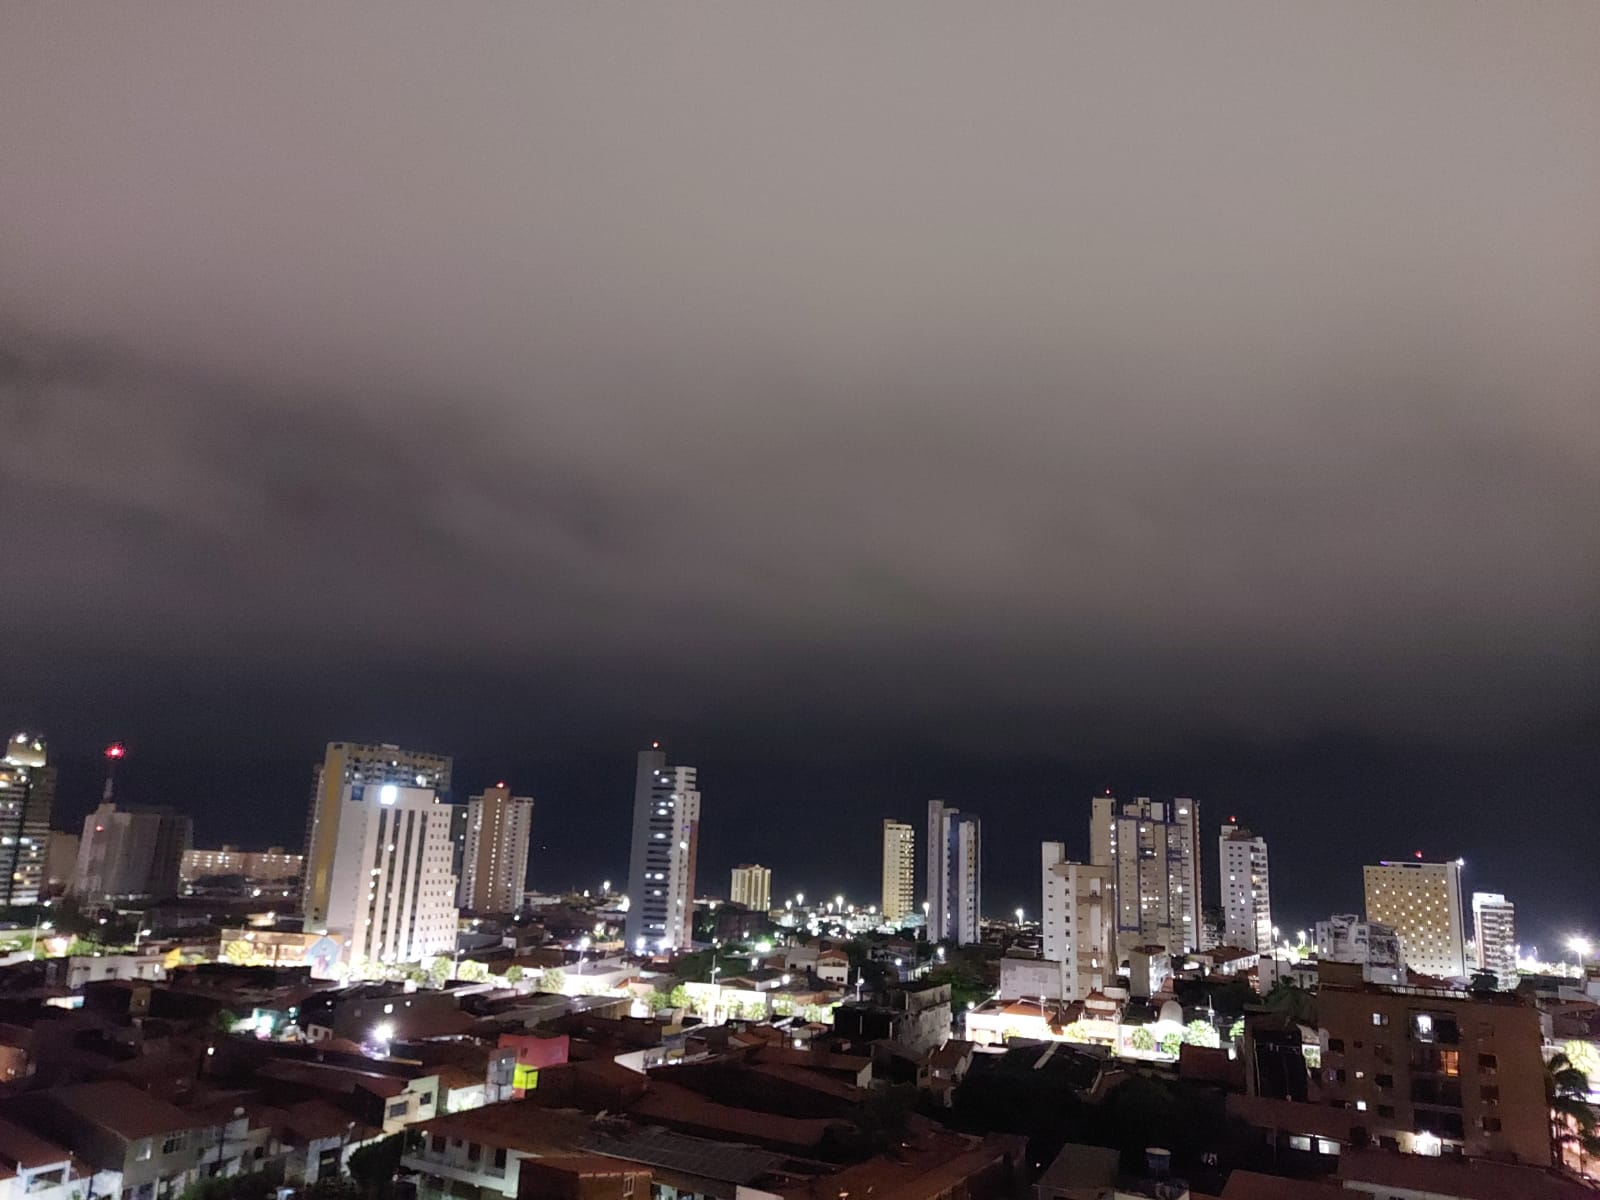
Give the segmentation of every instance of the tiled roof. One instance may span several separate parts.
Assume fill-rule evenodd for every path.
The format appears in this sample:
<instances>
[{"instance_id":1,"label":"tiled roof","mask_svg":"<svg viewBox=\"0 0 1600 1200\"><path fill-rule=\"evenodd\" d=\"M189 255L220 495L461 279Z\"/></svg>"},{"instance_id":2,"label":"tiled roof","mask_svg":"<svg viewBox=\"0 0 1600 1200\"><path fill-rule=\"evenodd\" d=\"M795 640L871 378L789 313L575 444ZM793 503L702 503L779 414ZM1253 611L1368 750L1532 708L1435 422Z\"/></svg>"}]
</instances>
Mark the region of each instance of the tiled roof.
<instances>
[{"instance_id":1,"label":"tiled roof","mask_svg":"<svg viewBox=\"0 0 1600 1200\"><path fill-rule=\"evenodd\" d=\"M109 1080L60 1088L43 1094L51 1101L90 1122L111 1130L126 1139L131 1140L188 1129L206 1127L206 1121L198 1115L175 1107L124 1081Z\"/></svg>"}]
</instances>

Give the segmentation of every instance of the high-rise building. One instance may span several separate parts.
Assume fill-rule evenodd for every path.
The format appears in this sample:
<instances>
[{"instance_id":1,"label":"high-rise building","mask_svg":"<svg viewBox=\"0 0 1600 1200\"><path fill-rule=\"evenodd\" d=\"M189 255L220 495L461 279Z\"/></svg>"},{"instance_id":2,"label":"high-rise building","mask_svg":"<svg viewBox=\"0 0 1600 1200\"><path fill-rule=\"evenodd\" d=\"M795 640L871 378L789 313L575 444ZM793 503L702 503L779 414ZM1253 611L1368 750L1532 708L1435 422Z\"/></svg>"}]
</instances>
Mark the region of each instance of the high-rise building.
<instances>
[{"instance_id":1,"label":"high-rise building","mask_svg":"<svg viewBox=\"0 0 1600 1200\"><path fill-rule=\"evenodd\" d=\"M1477 970L1494 974L1500 989L1515 989L1519 978L1516 949L1514 905L1501 894L1474 892L1472 898Z\"/></svg>"},{"instance_id":2,"label":"high-rise building","mask_svg":"<svg viewBox=\"0 0 1600 1200\"><path fill-rule=\"evenodd\" d=\"M455 903L456 881L450 873L450 811L432 787L368 782L345 784L340 802L339 835L333 858L332 882L327 911L327 931L342 935L351 967L367 962L409 963L455 950L458 913Z\"/></svg>"},{"instance_id":3,"label":"high-rise building","mask_svg":"<svg viewBox=\"0 0 1600 1200\"><path fill-rule=\"evenodd\" d=\"M511 913L520 910L525 889L534 802L531 797L513 795L503 782L472 797L468 801L465 841L459 885L458 905L476 912Z\"/></svg>"},{"instance_id":4,"label":"high-rise building","mask_svg":"<svg viewBox=\"0 0 1600 1200\"><path fill-rule=\"evenodd\" d=\"M1406 963L1414 970L1443 979L1466 979L1459 862L1397 861L1364 867L1366 919L1392 926L1399 934Z\"/></svg>"},{"instance_id":5,"label":"high-rise building","mask_svg":"<svg viewBox=\"0 0 1600 1200\"><path fill-rule=\"evenodd\" d=\"M1091 864L1112 868L1115 906L1115 953L1120 963L1135 946L1161 945L1170 953L1187 953L1200 948L1200 910L1201 868L1198 850L1199 803L1187 798L1158 803L1146 797L1123 803L1108 795L1093 797L1091 827Z\"/></svg>"},{"instance_id":6,"label":"high-rise building","mask_svg":"<svg viewBox=\"0 0 1600 1200\"><path fill-rule=\"evenodd\" d=\"M666 753L656 743L637 755L626 936L629 946L638 951L688 947L692 942L695 877L701 802L695 767L669 766Z\"/></svg>"},{"instance_id":7,"label":"high-rise building","mask_svg":"<svg viewBox=\"0 0 1600 1200\"><path fill-rule=\"evenodd\" d=\"M119 809L113 802L101 803L84 821L76 867L69 892L85 901L94 902L131 897L166 898L177 895L183 857L192 844L192 818L165 808Z\"/></svg>"},{"instance_id":8,"label":"high-rise building","mask_svg":"<svg viewBox=\"0 0 1600 1200\"><path fill-rule=\"evenodd\" d=\"M768 912L771 907L771 869L755 864L741 864L731 871L730 901L756 912Z\"/></svg>"},{"instance_id":9,"label":"high-rise building","mask_svg":"<svg viewBox=\"0 0 1600 1200\"><path fill-rule=\"evenodd\" d=\"M325 927L333 880L333 862L338 844L342 800L350 786L389 783L426 788L448 800L452 763L450 757L406 750L391 744L373 745L337 742L326 745L324 761L314 769L313 787L307 823L302 909L308 928Z\"/></svg>"},{"instance_id":10,"label":"high-rise building","mask_svg":"<svg viewBox=\"0 0 1600 1200\"><path fill-rule=\"evenodd\" d=\"M1273 945L1268 854L1265 840L1230 822L1220 828L1220 877L1224 916L1223 940L1226 945L1256 952L1268 952Z\"/></svg>"},{"instance_id":11,"label":"high-rise building","mask_svg":"<svg viewBox=\"0 0 1600 1200\"><path fill-rule=\"evenodd\" d=\"M55 770L47 764L46 748L42 739L21 732L10 737L0 758L0 906L37 904L42 889L55 787Z\"/></svg>"},{"instance_id":12,"label":"high-rise building","mask_svg":"<svg viewBox=\"0 0 1600 1200\"><path fill-rule=\"evenodd\" d=\"M913 825L886 818L883 823L881 908L885 923L896 924L912 914L915 906L915 834Z\"/></svg>"},{"instance_id":13,"label":"high-rise building","mask_svg":"<svg viewBox=\"0 0 1600 1200\"><path fill-rule=\"evenodd\" d=\"M980 939L981 901L981 823L977 817L962 817L958 809L936 800L928 802L928 935L931 940L950 940L959 945L976 944Z\"/></svg>"},{"instance_id":14,"label":"high-rise building","mask_svg":"<svg viewBox=\"0 0 1600 1200\"><path fill-rule=\"evenodd\" d=\"M1042 843L1042 890L1041 909L1042 955L1046 961L1059 963L1061 983L1058 999L1077 1000L1104 986L1115 973L1111 868L1068 861L1062 842Z\"/></svg>"},{"instance_id":15,"label":"high-rise building","mask_svg":"<svg viewBox=\"0 0 1600 1200\"><path fill-rule=\"evenodd\" d=\"M237 846L225 845L218 850L192 849L185 852L180 864L180 882L186 885L203 878L219 876L239 876L248 880L277 882L298 881L303 874L304 860L303 855L287 853L283 847L272 847L264 852L240 851Z\"/></svg>"}]
</instances>

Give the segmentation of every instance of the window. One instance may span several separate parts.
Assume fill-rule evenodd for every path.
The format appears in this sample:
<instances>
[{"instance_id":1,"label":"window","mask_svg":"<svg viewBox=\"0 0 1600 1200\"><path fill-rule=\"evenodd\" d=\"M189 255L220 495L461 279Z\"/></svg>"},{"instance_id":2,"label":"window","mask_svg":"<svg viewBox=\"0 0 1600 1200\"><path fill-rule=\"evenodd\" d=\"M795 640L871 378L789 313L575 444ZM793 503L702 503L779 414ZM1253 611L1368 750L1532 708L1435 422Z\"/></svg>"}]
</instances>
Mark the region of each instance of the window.
<instances>
[{"instance_id":1,"label":"window","mask_svg":"<svg viewBox=\"0 0 1600 1200\"><path fill-rule=\"evenodd\" d=\"M1392 1089L1394 1085L1394 1080L1392 1074L1378 1074L1374 1076L1374 1083L1379 1089L1386 1090Z\"/></svg>"},{"instance_id":2,"label":"window","mask_svg":"<svg viewBox=\"0 0 1600 1200\"><path fill-rule=\"evenodd\" d=\"M1482 1128L1485 1133L1499 1133L1502 1129L1502 1122L1500 1117L1496 1116L1486 1116L1480 1119Z\"/></svg>"},{"instance_id":3,"label":"window","mask_svg":"<svg viewBox=\"0 0 1600 1200\"><path fill-rule=\"evenodd\" d=\"M434 1155L443 1155L445 1148L445 1138L441 1135L434 1134L431 1139L431 1150Z\"/></svg>"},{"instance_id":4,"label":"window","mask_svg":"<svg viewBox=\"0 0 1600 1200\"><path fill-rule=\"evenodd\" d=\"M1294 1150L1307 1151L1311 1150L1311 1141L1310 1137L1303 1135L1291 1135L1289 1139L1290 1148Z\"/></svg>"},{"instance_id":5,"label":"window","mask_svg":"<svg viewBox=\"0 0 1600 1200\"><path fill-rule=\"evenodd\" d=\"M1478 1065L1480 1072L1488 1073L1497 1071L1497 1056L1493 1054L1478 1054Z\"/></svg>"},{"instance_id":6,"label":"window","mask_svg":"<svg viewBox=\"0 0 1600 1200\"><path fill-rule=\"evenodd\" d=\"M433 1104L434 1100L432 1091L419 1094L418 1106L428 1106Z\"/></svg>"},{"instance_id":7,"label":"window","mask_svg":"<svg viewBox=\"0 0 1600 1200\"><path fill-rule=\"evenodd\" d=\"M495 1148L493 1162L494 1167L502 1170L507 1166L508 1152L504 1147Z\"/></svg>"},{"instance_id":8,"label":"window","mask_svg":"<svg viewBox=\"0 0 1600 1200\"><path fill-rule=\"evenodd\" d=\"M1378 1105L1376 1110L1377 1114L1380 1118L1394 1118L1395 1114L1395 1108L1391 1105Z\"/></svg>"},{"instance_id":9,"label":"window","mask_svg":"<svg viewBox=\"0 0 1600 1200\"><path fill-rule=\"evenodd\" d=\"M162 1151L163 1154L169 1154L174 1152L182 1147L184 1143L184 1138L182 1134L176 1134L167 1137L163 1142Z\"/></svg>"},{"instance_id":10,"label":"window","mask_svg":"<svg viewBox=\"0 0 1600 1200\"><path fill-rule=\"evenodd\" d=\"M387 1111L388 1118L392 1119L403 1118L406 1114L409 1107L408 1102L402 1100L389 1105Z\"/></svg>"},{"instance_id":11,"label":"window","mask_svg":"<svg viewBox=\"0 0 1600 1200\"><path fill-rule=\"evenodd\" d=\"M152 1157L153 1151L153 1144L151 1139L142 1139L137 1145L135 1155L136 1161L147 1161Z\"/></svg>"},{"instance_id":12,"label":"window","mask_svg":"<svg viewBox=\"0 0 1600 1200\"><path fill-rule=\"evenodd\" d=\"M1337 1038L1330 1038L1328 1047L1329 1053L1343 1053L1345 1048L1343 1039Z\"/></svg>"},{"instance_id":13,"label":"window","mask_svg":"<svg viewBox=\"0 0 1600 1200\"><path fill-rule=\"evenodd\" d=\"M1499 1101L1499 1090L1498 1085L1485 1085L1480 1087L1480 1100L1484 1106L1497 1106Z\"/></svg>"},{"instance_id":14,"label":"window","mask_svg":"<svg viewBox=\"0 0 1600 1200\"><path fill-rule=\"evenodd\" d=\"M480 1161L482 1149L481 1145L477 1143L473 1142L467 1144L467 1158L469 1162L476 1163Z\"/></svg>"},{"instance_id":15,"label":"window","mask_svg":"<svg viewBox=\"0 0 1600 1200\"><path fill-rule=\"evenodd\" d=\"M1371 1016L1371 1022L1373 1026L1387 1026L1389 1023L1389 1018L1387 1014L1377 1012L1373 1012Z\"/></svg>"}]
</instances>

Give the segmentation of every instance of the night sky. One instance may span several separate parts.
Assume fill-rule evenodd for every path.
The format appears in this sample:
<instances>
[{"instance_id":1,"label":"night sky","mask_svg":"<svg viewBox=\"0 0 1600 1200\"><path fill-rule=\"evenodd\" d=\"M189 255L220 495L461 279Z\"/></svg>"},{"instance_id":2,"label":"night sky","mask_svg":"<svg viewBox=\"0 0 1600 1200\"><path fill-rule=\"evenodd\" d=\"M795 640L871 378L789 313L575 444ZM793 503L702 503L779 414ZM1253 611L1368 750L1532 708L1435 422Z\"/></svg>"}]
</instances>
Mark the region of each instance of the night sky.
<instances>
[{"instance_id":1,"label":"night sky","mask_svg":"<svg viewBox=\"0 0 1600 1200\"><path fill-rule=\"evenodd\" d=\"M327 739L382 740L458 756L457 798L499 778L536 797L536 886L623 877L634 751L655 737L702 772L702 891L723 892L735 861L771 864L776 892L877 894L878 822L942 798L984 817L987 908L1038 906L1038 839L1086 854L1090 793L1196 796L1208 827L1233 814L1270 839L1277 915L1287 928L1360 904L1360 864L1414 852L1467 859L1467 887L1509 893L1526 943L1600 925L1600 230L1600 5L1449 3L1286 9L1274 4L909 6L19 6L0 27L0 725L44 731L63 766L62 826L92 806L105 742L129 744L123 796L192 810L200 843L299 844L312 766Z\"/></svg>"}]
</instances>

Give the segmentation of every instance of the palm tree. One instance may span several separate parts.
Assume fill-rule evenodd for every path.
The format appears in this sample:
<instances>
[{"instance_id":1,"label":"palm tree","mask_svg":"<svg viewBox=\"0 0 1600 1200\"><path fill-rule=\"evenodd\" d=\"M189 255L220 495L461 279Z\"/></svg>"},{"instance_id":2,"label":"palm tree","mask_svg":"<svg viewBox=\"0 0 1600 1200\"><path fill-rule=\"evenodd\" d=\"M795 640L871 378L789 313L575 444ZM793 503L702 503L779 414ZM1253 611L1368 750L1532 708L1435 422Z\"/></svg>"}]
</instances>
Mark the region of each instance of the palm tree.
<instances>
[{"instance_id":1,"label":"palm tree","mask_svg":"<svg viewBox=\"0 0 1600 1200\"><path fill-rule=\"evenodd\" d=\"M1553 1152L1558 1165L1562 1163L1566 1148L1574 1145L1578 1148L1580 1168L1588 1156L1600 1155L1600 1138L1595 1111L1588 1102L1589 1082L1586 1073L1574 1065L1566 1053L1558 1052L1545 1064L1545 1092L1551 1117Z\"/></svg>"}]
</instances>

